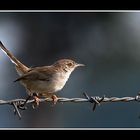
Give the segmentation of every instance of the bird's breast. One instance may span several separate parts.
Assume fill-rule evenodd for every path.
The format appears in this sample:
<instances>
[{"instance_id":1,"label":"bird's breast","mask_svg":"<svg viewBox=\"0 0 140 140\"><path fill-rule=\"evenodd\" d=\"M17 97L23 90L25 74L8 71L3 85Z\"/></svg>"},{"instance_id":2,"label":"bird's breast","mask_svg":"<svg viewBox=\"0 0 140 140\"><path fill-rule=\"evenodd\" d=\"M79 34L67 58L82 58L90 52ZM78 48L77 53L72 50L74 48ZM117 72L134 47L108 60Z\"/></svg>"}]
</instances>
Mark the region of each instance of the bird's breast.
<instances>
[{"instance_id":1,"label":"bird's breast","mask_svg":"<svg viewBox=\"0 0 140 140\"><path fill-rule=\"evenodd\" d=\"M23 81L24 86L28 89L33 92L35 92L42 93L40 92L54 93L61 90L63 88L67 81L70 75L70 73L56 73L49 79L51 80L45 80L47 81L42 80L28 81Z\"/></svg>"},{"instance_id":2,"label":"bird's breast","mask_svg":"<svg viewBox=\"0 0 140 140\"><path fill-rule=\"evenodd\" d=\"M62 89L65 85L67 81L68 80L71 73L67 72L68 73L63 74L65 73L56 73L55 77L54 75L55 78L53 80L53 84L56 91L56 92Z\"/></svg>"}]
</instances>

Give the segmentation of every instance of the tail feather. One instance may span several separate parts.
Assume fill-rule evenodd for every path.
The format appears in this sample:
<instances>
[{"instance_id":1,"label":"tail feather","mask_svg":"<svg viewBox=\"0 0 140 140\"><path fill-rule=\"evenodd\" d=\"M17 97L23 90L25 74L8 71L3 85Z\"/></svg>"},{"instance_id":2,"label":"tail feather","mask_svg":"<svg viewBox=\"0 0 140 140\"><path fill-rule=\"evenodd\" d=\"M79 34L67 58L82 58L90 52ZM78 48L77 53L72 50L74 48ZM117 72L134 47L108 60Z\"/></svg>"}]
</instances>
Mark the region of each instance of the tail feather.
<instances>
[{"instance_id":1,"label":"tail feather","mask_svg":"<svg viewBox=\"0 0 140 140\"><path fill-rule=\"evenodd\" d=\"M15 64L17 71L20 75L26 73L29 69L29 68L20 62L9 50L5 48L5 47L0 40L0 47L3 52L10 58L11 62Z\"/></svg>"}]
</instances>

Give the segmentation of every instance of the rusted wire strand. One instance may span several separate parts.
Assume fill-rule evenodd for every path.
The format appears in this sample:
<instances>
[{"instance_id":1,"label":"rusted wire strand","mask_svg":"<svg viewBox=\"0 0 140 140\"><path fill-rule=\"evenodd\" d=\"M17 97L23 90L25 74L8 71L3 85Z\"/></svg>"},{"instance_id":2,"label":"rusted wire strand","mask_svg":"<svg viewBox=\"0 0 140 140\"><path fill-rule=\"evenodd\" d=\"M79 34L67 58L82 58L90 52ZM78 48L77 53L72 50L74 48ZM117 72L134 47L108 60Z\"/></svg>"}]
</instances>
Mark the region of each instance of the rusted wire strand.
<instances>
[{"instance_id":1,"label":"rusted wire strand","mask_svg":"<svg viewBox=\"0 0 140 140\"><path fill-rule=\"evenodd\" d=\"M85 98L58 98L58 101L56 102L72 102L76 103L89 102L93 104L93 111L95 110L97 105L99 105L104 102L126 102L135 101L140 102L140 94L136 95L138 96L132 97L120 97L122 98L114 97L104 97L106 96L101 97L97 96L93 96L89 97L86 93L83 93ZM19 119L21 119L21 115L19 111L20 109L22 110L26 110L27 108L27 104L31 104L33 105L35 101L32 99L33 100L28 100L25 107L22 106L26 100L24 99L12 99L14 100L10 100L4 101L6 100L0 100L0 105L3 105L8 104L13 106L14 108L14 113L18 115ZM46 102L44 101L51 102L52 102L52 99L50 98L46 98L44 99L40 99L40 102Z\"/></svg>"}]
</instances>

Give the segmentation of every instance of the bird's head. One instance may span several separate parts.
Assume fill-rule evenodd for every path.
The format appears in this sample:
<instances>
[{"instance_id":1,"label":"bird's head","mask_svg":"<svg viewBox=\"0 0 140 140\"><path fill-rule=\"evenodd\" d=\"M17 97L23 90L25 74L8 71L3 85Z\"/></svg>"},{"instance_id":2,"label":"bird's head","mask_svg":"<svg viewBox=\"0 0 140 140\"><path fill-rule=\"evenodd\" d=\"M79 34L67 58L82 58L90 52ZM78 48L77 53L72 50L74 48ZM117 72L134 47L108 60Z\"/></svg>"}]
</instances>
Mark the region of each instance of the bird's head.
<instances>
[{"instance_id":1,"label":"bird's head","mask_svg":"<svg viewBox=\"0 0 140 140\"><path fill-rule=\"evenodd\" d=\"M77 63L74 61L70 59L61 59L57 61L53 64L54 66L62 68L65 72L70 72L70 73L76 68L80 66L84 66L86 65Z\"/></svg>"}]
</instances>

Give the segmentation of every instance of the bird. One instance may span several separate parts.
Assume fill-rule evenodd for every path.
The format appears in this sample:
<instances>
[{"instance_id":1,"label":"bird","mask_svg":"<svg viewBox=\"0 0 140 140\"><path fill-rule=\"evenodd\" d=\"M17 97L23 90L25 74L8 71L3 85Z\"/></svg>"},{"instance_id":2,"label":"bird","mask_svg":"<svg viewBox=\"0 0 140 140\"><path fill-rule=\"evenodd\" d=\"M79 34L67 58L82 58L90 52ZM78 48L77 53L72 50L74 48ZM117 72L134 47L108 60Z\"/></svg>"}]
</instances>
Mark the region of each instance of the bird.
<instances>
[{"instance_id":1,"label":"bird","mask_svg":"<svg viewBox=\"0 0 140 140\"><path fill-rule=\"evenodd\" d=\"M58 101L58 97L56 95L57 92L63 89L71 74L75 69L75 68L86 65L78 63L71 59L60 59L55 62L51 65L36 67L31 67L33 68L28 67L22 63L5 47L1 41L0 42L0 47L3 52L9 57L11 61L15 66L15 68L19 76L14 82L18 82L19 81L25 88L28 95L28 96L24 104L25 105L28 100L32 97L37 105L38 107L40 100L41 97L47 98L51 98L52 99L54 104Z\"/></svg>"}]
</instances>

